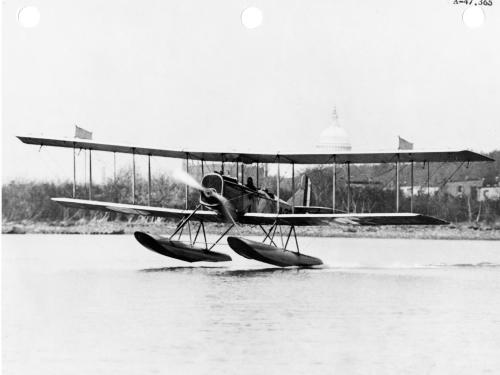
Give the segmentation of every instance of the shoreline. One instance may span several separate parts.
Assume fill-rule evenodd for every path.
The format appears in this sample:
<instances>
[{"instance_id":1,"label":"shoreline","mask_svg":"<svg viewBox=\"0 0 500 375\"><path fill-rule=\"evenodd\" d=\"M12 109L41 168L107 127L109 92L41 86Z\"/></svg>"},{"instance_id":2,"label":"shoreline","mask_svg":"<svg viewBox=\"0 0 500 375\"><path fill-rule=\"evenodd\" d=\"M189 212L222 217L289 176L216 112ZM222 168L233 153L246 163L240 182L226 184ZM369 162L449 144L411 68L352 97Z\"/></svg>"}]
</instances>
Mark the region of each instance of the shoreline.
<instances>
[{"instance_id":1,"label":"shoreline","mask_svg":"<svg viewBox=\"0 0 500 375\"><path fill-rule=\"evenodd\" d=\"M500 240L500 225L491 225L462 223L443 226L354 226L341 226L337 225L313 227L296 227L297 235L303 237L320 237L408 239L479 240ZM138 221L128 222L90 220L75 222L34 222L30 221L14 222L2 222L2 234L67 234L98 235L111 235L132 234L136 231L143 231L155 234L163 234L172 233L176 226L173 222L142 222ZM264 232L257 226L243 226L238 229L238 235L249 236L262 236ZM219 234L228 226L216 223L206 223L205 227L208 234Z\"/></svg>"}]
</instances>

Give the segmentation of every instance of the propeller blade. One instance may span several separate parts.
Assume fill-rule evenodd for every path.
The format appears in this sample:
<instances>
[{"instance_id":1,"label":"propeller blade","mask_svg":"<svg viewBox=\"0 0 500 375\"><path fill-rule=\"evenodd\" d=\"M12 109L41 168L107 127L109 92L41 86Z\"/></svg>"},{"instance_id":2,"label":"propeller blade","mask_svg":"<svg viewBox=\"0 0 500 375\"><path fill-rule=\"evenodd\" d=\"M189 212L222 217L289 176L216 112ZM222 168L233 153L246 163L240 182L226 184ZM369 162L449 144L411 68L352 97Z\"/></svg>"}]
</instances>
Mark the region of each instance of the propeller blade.
<instances>
[{"instance_id":1,"label":"propeller blade","mask_svg":"<svg viewBox=\"0 0 500 375\"><path fill-rule=\"evenodd\" d=\"M175 170L172 176L174 179L181 183L188 185L188 186L200 191L204 191L205 190L199 182L197 181L190 175L186 172L180 169L176 169L178 170Z\"/></svg>"},{"instance_id":2,"label":"propeller blade","mask_svg":"<svg viewBox=\"0 0 500 375\"><path fill-rule=\"evenodd\" d=\"M224 197L221 195L217 193L212 193L212 197L213 195L220 203L221 208L221 212L226 221L231 221L234 225L238 226L234 219L234 215L235 213L234 208L230 202Z\"/></svg>"}]
</instances>

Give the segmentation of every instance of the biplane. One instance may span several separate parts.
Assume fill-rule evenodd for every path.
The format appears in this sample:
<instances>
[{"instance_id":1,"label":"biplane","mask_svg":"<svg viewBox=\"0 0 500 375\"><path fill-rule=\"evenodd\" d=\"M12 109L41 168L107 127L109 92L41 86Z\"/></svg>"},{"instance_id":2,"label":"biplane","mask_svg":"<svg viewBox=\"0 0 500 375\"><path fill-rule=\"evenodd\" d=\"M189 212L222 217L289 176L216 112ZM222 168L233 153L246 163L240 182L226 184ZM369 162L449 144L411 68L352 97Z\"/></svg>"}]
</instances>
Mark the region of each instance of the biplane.
<instances>
[{"instance_id":1,"label":"biplane","mask_svg":"<svg viewBox=\"0 0 500 375\"><path fill-rule=\"evenodd\" d=\"M162 255L188 262L224 262L232 259L229 255L213 250L225 235L231 249L243 257L282 267L293 266L305 267L321 265L321 260L303 253L300 248L295 228L299 226L320 226L334 223L364 226L393 225L441 225L449 223L441 219L413 212L413 188L411 195L410 212L399 212L399 173L396 174L396 213L360 213L350 212L350 165L357 164L395 163L399 172L399 163L409 163L411 167L411 186L413 186L413 163L422 162L428 165L432 162L480 162L493 160L485 156L468 150L448 151L428 151L400 150L393 152L289 153L264 154L260 153L218 152L162 149L96 142L91 140L18 136L21 141L27 144L68 148L73 148L73 197L53 197L53 201L70 208L106 211L150 217L170 218L178 221L176 229L169 235L157 235L139 231L134 233L136 240L146 248ZM133 204L127 204L92 200L92 151L132 154L133 166ZM332 207L311 207L305 199L303 205L296 205L294 198L289 203L280 198L280 167L284 163L292 166L292 195L295 190L295 165L314 164L327 164L333 167ZM151 206L151 174L150 161L152 156L182 159L186 160L187 171L181 178L186 185L186 208L182 209ZM75 150L89 150L89 198L85 199L76 199ZM135 204L135 155L148 156L148 206ZM336 184L337 165L347 165L347 212L340 212L336 208L335 188ZM274 193L259 186L259 164L277 164L277 187ZM237 225L252 225L260 227L263 233L263 241L256 241L238 236L226 236ZM207 242L205 223L223 223L227 225L214 243ZM201 162L202 178L200 184L189 175L189 160ZM199 190L199 200L195 208L187 209L187 187ZM234 163L241 166L241 176L232 177L224 173L224 163ZM244 165L257 164L255 182L250 178L244 183ZM205 162L221 162L221 171L217 173L204 173ZM192 232L190 222L194 225Z\"/></svg>"}]
</instances>

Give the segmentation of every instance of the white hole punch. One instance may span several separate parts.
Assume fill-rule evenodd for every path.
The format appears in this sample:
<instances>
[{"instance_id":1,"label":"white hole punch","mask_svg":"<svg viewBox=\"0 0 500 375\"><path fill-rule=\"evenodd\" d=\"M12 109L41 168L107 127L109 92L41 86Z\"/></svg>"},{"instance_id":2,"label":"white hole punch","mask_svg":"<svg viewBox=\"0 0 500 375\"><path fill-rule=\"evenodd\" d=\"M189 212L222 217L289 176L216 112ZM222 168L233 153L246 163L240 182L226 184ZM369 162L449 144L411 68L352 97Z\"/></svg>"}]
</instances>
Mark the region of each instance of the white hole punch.
<instances>
[{"instance_id":1,"label":"white hole punch","mask_svg":"<svg viewBox=\"0 0 500 375\"><path fill-rule=\"evenodd\" d=\"M244 26L249 29L254 29L258 27L262 24L263 19L263 15L261 10L259 8L255 7L248 7L242 12L241 17L241 21Z\"/></svg>"},{"instance_id":2,"label":"white hole punch","mask_svg":"<svg viewBox=\"0 0 500 375\"><path fill-rule=\"evenodd\" d=\"M468 27L472 29L478 28L482 26L485 20L485 16L484 12L480 6L474 6L467 8L464 12L462 16L463 21L467 27Z\"/></svg>"},{"instance_id":3,"label":"white hole punch","mask_svg":"<svg viewBox=\"0 0 500 375\"><path fill-rule=\"evenodd\" d=\"M21 26L27 28L33 28L37 26L40 20L40 14L37 7L33 6L27 6L25 7L20 9L18 13L18 21Z\"/></svg>"}]
</instances>

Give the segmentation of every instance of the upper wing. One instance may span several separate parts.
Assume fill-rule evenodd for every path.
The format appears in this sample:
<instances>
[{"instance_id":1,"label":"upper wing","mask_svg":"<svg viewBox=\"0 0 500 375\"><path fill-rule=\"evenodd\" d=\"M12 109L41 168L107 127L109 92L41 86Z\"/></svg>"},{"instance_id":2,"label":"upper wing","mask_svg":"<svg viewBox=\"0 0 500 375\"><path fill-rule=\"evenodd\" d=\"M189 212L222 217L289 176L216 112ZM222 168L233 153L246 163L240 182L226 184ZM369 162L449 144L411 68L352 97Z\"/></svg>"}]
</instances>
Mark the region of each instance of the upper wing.
<instances>
[{"instance_id":1,"label":"upper wing","mask_svg":"<svg viewBox=\"0 0 500 375\"><path fill-rule=\"evenodd\" d=\"M209 161L255 163L324 164L340 163L367 164L397 162L459 162L494 161L489 157L467 150L416 151L412 150L400 150L396 152L346 152L333 154L329 153L276 153L272 154L268 153L213 152L205 152L180 149L176 150L162 149L129 145L111 144L79 139L67 139L24 136L17 136L22 142L35 145L104 151L185 159Z\"/></svg>"},{"instance_id":2,"label":"upper wing","mask_svg":"<svg viewBox=\"0 0 500 375\"><path fill-rule=\"evenodd\" d=\"M194 210L186 210L170 208L166 208L116 203L77 199L65 198L52 198L52 200L66 207L95 210L109 211L126 214L132 214L145 216L171 218L176 219L181 219L186 216L192 214ZM193 220L200 220L212 222L222 222L223 218L213 211L197 210L192 217Z\"/></svg>"},{"instance_id":3,"label":"upper wing","mask_svg":"<svg viewBox=\"0 0 500 375\"><path fill-rule=\"evenodd\" d=\"M450 223L443 220L433 217L420 214L410 213L377 213L359 214L355 213L347 214L280 214L246 213L240 221L246 224L272 224L276 222L279 224L299 226L312 226L327 225L331 223L361 225L365 226L372 225L441 225Z\"/></svg>"}]
</instances>

